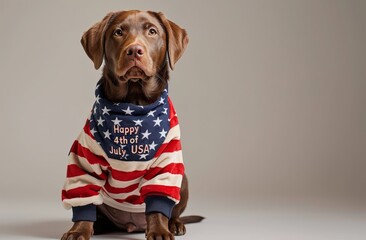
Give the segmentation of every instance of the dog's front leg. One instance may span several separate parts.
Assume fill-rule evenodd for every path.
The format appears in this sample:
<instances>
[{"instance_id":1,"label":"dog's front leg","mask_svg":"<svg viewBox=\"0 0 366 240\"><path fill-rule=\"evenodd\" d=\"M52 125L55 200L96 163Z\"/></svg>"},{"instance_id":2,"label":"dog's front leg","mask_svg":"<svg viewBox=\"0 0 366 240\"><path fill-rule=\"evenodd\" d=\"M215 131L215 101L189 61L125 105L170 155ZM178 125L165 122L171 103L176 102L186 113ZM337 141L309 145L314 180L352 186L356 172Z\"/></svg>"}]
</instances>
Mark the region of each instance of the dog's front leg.
<instances>
[{"instance_id":1,"label":"dog's front leg","mask_svg":"<svg viewBox=\"0 0 366 240\"><path fill-rule=\"evenodd\" d=\"M158 239L165 240L174 240L174 237L170 231L168 226L169 220L166 216L160 213L150 213L146 215L147 226L146 233L146 239L149 240L154 240Z\"/></svg>"},{"instance_id":2,"label":"dog's front leg","mask_svg":"<svg viewBox=\"0 0 366 240\"><path fill-rule=\"evenodd\" d=\"M62 236L61 240L89 240L93 234L93 222L85 221L77 221L79 222L75 222L71 229L66 233Z\"/></svg>"}]
</instances>

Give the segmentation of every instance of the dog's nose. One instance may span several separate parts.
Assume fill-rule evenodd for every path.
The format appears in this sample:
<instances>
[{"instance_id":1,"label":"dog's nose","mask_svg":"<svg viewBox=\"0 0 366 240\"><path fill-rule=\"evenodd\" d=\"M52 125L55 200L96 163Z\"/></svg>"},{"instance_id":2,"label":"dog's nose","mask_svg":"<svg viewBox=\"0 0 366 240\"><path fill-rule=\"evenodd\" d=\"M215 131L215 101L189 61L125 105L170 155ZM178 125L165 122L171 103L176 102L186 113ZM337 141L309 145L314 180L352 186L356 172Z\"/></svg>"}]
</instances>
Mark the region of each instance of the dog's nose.
<instances>
[{"instance_id":1,"label":"dog's nose","mask_svg":"<svg viewBox=\"0 0 366 240\"><path fill-rule=\"evenodd\" d=\"M138 44L134 44L134 45L129 46L126 52L128 57L133 59L134 58L140 59L144 54L144 51L142 46Z\"/></svg>"}]
</instances>

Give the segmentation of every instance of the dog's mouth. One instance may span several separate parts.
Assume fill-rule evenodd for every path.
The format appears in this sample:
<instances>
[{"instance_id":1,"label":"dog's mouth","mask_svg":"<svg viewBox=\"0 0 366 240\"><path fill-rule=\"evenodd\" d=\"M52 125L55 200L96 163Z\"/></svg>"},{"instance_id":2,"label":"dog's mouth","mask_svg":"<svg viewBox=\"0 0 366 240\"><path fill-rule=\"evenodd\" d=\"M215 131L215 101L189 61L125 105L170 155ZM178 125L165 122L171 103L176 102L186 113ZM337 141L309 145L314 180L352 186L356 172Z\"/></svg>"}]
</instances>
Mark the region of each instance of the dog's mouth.
<instances>
[{"instance_id":1,"label":"dog's mouth","mask_svg":"<svg viewBox=\"0 0 366 240\"><path fill-rule=\"evenodd\" d=\"M130 68L124 75L119 77L120 80L124 82L130 81L135 82L141 81L147 79L148 76L145 73L142 69L136 66L134 66Z\"/></svg>"}]
</instances>

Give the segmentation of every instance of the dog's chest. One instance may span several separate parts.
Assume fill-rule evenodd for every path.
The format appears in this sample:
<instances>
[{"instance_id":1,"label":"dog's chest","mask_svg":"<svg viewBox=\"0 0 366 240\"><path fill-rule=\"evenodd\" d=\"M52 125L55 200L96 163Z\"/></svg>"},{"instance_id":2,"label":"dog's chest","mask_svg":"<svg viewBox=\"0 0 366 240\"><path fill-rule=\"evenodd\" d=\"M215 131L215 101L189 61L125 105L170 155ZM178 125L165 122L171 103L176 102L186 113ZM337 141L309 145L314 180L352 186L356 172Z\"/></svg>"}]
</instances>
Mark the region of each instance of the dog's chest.
<instances>
[{"instance_id":1,"label":"dog's chest","mask_svg":"<svg viewBox=\"0 0 366 240\"><path fill-rule=\"evenodd\" d=\"M164 142L170 128L169 117L169 111L168 94L166 90L156 102L146 106L141 106L128 103L113 103L104 98L97 85L96 94L96 98L90 118L90 132L109 158L125 161L148 161L159 155L159 149Z\"/></svg>"}]
</instances>

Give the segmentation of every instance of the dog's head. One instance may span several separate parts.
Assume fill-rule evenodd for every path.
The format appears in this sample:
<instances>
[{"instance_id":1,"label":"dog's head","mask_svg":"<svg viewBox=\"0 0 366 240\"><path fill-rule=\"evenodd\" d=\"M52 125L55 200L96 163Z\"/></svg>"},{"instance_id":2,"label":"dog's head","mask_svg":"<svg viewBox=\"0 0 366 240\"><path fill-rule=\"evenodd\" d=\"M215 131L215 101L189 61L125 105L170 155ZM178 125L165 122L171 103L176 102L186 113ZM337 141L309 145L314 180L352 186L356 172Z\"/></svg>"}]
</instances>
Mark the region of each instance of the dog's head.
<instances>
[{"instance_id":1,"label":"dog's head","mask_svg":"<svg viewBox=\"0 0 366 240\"><path fill-rule=\"evenodd\" d=\"M147 12L134 10L130 11L113 12L108 14L100 21L83 34L81 41L85 51L89 57L94 63L94 68L99 69L104 59L105 63L103 71L103 85L106 97L113 101L123 101L145 105L155 101L160 95L166 86L168 78L168 61L171 69L173 69L175 64L182 55L188 43L188 37L186 31L165 17L164 14L148 11Z\"/></svg>"}]
</instances>

